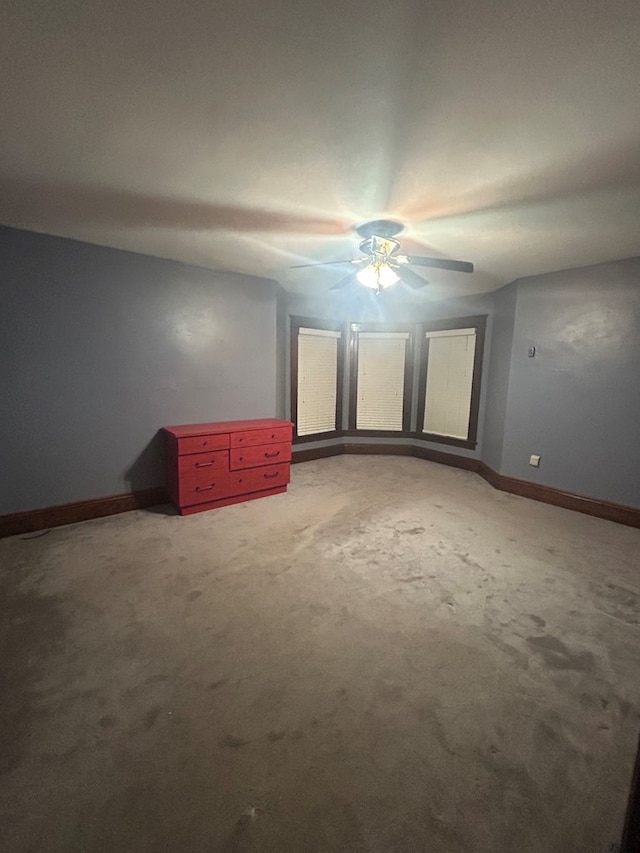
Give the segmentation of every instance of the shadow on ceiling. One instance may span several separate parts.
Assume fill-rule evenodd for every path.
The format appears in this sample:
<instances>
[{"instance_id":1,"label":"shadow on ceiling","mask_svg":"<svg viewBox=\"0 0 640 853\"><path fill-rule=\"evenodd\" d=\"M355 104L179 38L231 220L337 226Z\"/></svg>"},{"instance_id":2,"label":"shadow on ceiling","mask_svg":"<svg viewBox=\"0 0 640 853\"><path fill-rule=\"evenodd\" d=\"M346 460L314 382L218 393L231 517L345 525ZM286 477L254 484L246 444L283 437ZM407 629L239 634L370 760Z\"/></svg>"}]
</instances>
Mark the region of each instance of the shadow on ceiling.
<instances>
[{"instance_id":1,"label":"shadow on ceiling","mask_svg":"<svg viewBox=\"0 0 640 853\"><path fill-rule=\"evenodd\" d=\"M341 220L273 210L256 209L156 196L102 187L82 187L65 184L40 183L26 179L0 179L0 194L4 216L11 219L12 225L28 227L25 212L29 210L29 219L33 221L34 200L37 200L38 220L74 223L81 219L85 224L134 228L160 228L210 231L299 233L338 236L350 233L352 224Z\"/></svg>"}]
</instances>

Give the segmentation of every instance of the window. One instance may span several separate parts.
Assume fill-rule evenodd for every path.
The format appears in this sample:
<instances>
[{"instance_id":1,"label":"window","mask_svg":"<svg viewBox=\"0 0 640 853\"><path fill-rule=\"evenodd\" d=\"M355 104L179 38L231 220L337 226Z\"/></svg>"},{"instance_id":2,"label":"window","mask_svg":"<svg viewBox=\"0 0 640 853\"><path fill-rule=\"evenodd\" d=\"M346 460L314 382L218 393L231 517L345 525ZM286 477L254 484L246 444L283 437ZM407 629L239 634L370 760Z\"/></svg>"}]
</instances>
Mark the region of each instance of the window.
<instances>
[{"instance_id":1,"label":"window","mask_svg":"<svg viewBox=\"0 0 640 853\"><path fill-rule=\"evenodd\" d=\"M292 318L291 355L291 410L297 439L307 440L332 436L341 429L343 354L343 332L336 324L303 318Z\"/></svg>"},{"instance_id":2,"label":"window","mask_svg":"<svg viewBox=\"0 0 640 853\"><path fill-rule=\"evenodd\" d=\"M476 446L482 354L484 343L485 317L472 317L435 323L424 327L420 378L418 416L418 431L431 440L472 448Z\"/></svg>"},{"instance_id":3,"label":"window","mask_svg":"<svg viewBox=\"0 0 640 853\"><path fill-rule=\"evenodd\" d=\"M350 428L358 432L395 433L408 431L409 427L413 362L412 357L412 333L406 328L354 325L352 327L351 352Z\"/></svg>"},{"instance_id":4,"label":"window","mask_svg":"<svg viewBox=\"0 0 640 853\"><path fill-rule=\"evenodd\" d=\"M422 324L352 323L349 328L337 322L299 317L291 317L291 418L295 424L294 442L298 443L348 435L384 437L412 437L469 449L476 448L486 316L472 316ZM343 377L348 380L348 429L343 433ZM348 374L343 375L348 353Z\"/></svg>"}]
</instances>

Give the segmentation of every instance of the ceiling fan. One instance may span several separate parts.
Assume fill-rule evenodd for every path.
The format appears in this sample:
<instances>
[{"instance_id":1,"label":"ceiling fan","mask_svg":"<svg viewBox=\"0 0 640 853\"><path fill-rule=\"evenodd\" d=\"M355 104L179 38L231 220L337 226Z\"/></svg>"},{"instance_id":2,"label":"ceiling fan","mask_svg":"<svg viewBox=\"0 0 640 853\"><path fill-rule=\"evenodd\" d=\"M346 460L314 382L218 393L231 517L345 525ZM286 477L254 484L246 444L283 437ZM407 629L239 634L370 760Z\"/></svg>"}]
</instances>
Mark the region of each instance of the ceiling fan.
<instances>
[{"instance_id":1,"label":"ceiling fan","mask_svg":"<svg viewBox=\"0 0 640 853\"><path fill-rule=\"evenodd\" d=\"M400 243L395 237L405 229L402 224L388 220L376 220L359 226L354 229L359 236L363 238L359 248L364 257L353 259L320 263L295 265L291 269L342 264L352 264L361 267L355 272L351 272L329 289L333 291L340 290L357 281L362 285L375 291L377 296L384 290L400 281L416 291L430 283L412 270L411 266L421 266L467 273L472 273L474 268L471 262L400 254Z\"/></svg>"}]
</instances>

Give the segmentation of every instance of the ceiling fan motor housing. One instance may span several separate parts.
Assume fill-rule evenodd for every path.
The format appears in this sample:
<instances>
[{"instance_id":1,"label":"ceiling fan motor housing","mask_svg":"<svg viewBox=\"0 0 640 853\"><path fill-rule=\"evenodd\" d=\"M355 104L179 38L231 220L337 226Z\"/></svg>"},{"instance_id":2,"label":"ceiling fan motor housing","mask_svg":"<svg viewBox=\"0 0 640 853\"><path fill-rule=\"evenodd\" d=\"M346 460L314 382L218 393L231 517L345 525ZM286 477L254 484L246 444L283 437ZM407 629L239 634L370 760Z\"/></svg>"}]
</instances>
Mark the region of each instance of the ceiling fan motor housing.
<instances>
[{"instance_id":1,"label":"ceiling fan motor housing","mask_svg":"<svg viewBox=\"0 0 640 853\"><path fill-rule=\"evenodd\" d=\"M391 239L404 230L404 226L400 223L390 220L377 220L365 223L355 228L356 233L366 240L376 237Z\"/></svg>"}]
</instances>

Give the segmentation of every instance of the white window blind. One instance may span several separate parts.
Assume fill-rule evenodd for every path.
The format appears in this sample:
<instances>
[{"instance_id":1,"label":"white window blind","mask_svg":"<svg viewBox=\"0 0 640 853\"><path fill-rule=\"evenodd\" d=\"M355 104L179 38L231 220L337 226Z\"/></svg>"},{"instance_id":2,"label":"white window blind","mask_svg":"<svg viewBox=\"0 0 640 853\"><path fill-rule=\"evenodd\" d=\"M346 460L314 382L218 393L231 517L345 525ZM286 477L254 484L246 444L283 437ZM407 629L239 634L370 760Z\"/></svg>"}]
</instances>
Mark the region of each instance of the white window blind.
<instances>
[{"instance_id":1,"label":"white window blind","mask_svg":"<svg viewBox=\"0 0 640 853\"><path fill-rule=\"evenodd\" d=\"M358 337L357 394L356 429L389 430L402 431L403 425L404 384L407 333L378 332L374 333L359 332Z\"/></svg>"},{"instance_id":2,"label":"white window blind","mask_svg":"<svg viewBox=\"0 0 640 853\"><path fill-rule=\"evenodd\" d=\"M341 336L340 332L320 329L300 328L298 335L297 420L297 434L301 436L332 431L336 429L337 377L338 359L338 342Z\"/></svg>"},{"instance_id":3,"label":"white window blind","mask_svg":"<svg viewBox=\"0 0 640 853\"><path fill-rule=\"evenodd\" d=\"M476 328L468 328L428 332L426 336L429 342L427 369L424 422L423 427L425 432L462 439L468 439L476 339Z\"/></svg>"}]
</instances>

